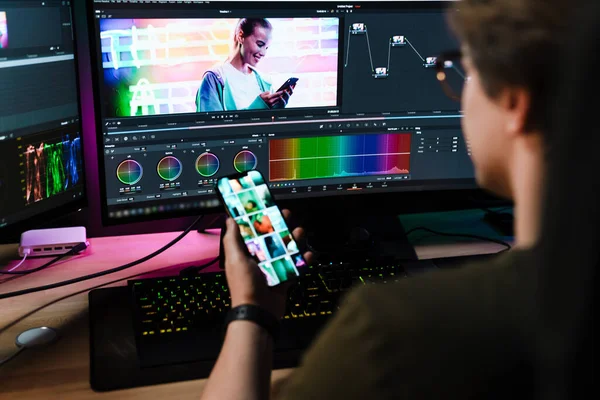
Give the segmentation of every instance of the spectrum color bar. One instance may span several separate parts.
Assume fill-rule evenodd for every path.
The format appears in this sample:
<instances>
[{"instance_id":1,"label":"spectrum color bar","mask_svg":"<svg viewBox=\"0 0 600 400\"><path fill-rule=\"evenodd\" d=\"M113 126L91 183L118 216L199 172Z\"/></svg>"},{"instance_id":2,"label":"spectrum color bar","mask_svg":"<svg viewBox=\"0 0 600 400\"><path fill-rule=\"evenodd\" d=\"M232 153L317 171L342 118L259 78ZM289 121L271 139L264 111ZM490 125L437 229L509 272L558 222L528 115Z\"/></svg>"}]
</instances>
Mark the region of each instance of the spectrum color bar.
<instances>
[{"instance_id":1,"label":"spectrum color bar","mask_svg":"<svg viewBox=\"0 0 600 400\"><path fill-rule=\"evenodd\" d=\"M269 147L270 181L285 181L342 177L402 174L409 174L410 167L411 133L398 133L396 134L370 134L346 136L329 136L302 138L291 138L272 140Z\"/></svg>"}]
</instances>

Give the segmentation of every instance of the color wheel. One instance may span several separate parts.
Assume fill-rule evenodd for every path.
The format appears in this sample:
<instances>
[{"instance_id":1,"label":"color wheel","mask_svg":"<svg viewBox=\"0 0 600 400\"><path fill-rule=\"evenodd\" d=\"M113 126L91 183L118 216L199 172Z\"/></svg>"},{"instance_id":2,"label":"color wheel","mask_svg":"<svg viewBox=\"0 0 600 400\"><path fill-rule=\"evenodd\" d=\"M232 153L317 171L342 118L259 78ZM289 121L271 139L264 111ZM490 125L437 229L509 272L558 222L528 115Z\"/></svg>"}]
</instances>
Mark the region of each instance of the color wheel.
<instances>
[{"instance_id":1,"label":"color wheel","mask_svg":"<svg viewBox=\"0 0 600 400\"><path fill-rule=\"evenodd\" d=\"M211 177L215 175L218 171L220 166L220 162L218 157L214 154L206 152L200 155L197 159L195 164L197 172L204 177Z\"/></svg>"},{"instance_id":2,"label":"color wheel","mask_svg":"<svg viewBox=\"0 0 600 400\"><path fill-rule=\"evenodd\" d=\"M257 159L254 153L247 150L243 150L236 155L234 159L234 167L237 171L241 173L255 169L257 164Z\"/></svg>"},{"instance_id":3,"label":"color wheel","mask_svg":"<svg viewBox=\"0 0 600 400\"><path fill-rule=\"evenodd\" d=\"M118 180L122 183L128 185L133 185L137 183L141 180L143 173L143 169L140 163L134 160L125 160L118 165L116 173Z\"/></svg>"},{"instance_id":4,"label":"color wheel","mask_svg":"<svg viewBox=\"0 0 600 400\"><path fill-rule=\"evenodd\" d=\"M181 175L182 169L182 165L179 159L175 157L171 156L166 156L160 160L157 166L157 172L160 177L164 180L169 181L173 181L177 179Z\"/></svg>"}]
</instances>

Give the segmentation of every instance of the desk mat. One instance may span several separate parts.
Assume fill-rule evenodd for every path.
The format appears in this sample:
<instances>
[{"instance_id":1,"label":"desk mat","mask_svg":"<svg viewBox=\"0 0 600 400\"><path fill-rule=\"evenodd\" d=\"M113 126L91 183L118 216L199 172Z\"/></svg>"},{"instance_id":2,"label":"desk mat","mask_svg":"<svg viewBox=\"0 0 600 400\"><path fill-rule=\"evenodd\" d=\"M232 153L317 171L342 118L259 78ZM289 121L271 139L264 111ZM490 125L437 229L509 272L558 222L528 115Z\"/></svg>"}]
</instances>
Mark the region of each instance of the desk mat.
<instances>
[{"instance_id":1,"label":"desk mat","mask_svg":"<svg viewBox=\"0 0 600 400\"><path fill-rule=\"evenodd\" d=\"M141 368L139 363L133 328L131 305L131 295L128 286L93 290L89 294L90 338L90 382L93 390L101 392L181 381L207 378L216 360L166 365L148 368ZM273 365L275 369L293 367L297 365L301 355L301 350L275 353Z\"/></svg>"},{"instance_id":2,"label":"desk mat","mask_svg":"<svg viewBox=\"0 0 600 400\"><path fill-rule=\"evenodd\" d=\"M92 389L96 391L109 391L171 382L204 378L208 377L215 361L206 361L162 366L151 368L140 368L137 354L131 314L131 296L128 287L118 287L91 291L89 295L90 335L90 381Z\"/></svg>"}]
</instances>

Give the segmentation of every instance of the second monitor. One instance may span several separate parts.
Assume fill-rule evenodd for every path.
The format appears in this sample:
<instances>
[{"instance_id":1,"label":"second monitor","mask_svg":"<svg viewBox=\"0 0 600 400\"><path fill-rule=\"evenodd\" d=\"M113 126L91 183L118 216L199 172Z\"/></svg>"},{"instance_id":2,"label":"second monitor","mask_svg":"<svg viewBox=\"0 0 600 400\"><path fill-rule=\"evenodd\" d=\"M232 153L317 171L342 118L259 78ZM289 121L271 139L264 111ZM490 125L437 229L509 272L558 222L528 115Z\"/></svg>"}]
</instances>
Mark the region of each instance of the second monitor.
<instances>
[{"instance_id":1,"label":"second monitor","mask_svg":"<svg viewBox=\"0 0 600 400\"><path fill-rule=\"evenodd\" d=\"M461 105L446 97L436 79L435 56L457 46L446 28L443 2L416 3L410 2L350 4L290 2L279 3L225 2L202 4L157 4L151 0L132 3L94 2L90 13L93 35L94 76L99 110L97 118L104 223L110 224L186 214L219 207L213 184L220 176L256 169L260 170L279 199L297 199L363 193L383 193L473 188L475 184L468 146L460 133ZM453 84L461 86L465 78L462 69L454 66L447 74ZM276 90L292 76L298 79L286 93Z\"/></svg>"}]
</instances>

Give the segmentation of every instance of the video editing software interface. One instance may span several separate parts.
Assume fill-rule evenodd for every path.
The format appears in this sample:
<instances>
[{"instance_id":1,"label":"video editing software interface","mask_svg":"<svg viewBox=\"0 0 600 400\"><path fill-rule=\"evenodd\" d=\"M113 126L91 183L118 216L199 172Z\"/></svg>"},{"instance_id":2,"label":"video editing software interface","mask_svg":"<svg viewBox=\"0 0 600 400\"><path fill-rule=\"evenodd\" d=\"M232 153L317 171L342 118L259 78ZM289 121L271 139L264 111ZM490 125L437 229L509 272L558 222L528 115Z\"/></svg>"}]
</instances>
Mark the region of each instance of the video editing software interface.
<instances>
[{"instance_id":1,"label":"video editing software interface","mask_svg":"<svg viewBox=\"0 0 600 400\"><path fill-rule=\"evenodd\" d=\"M10 1L0 0L0 94L0 188L0 228L5 227L84 197L81 139L72 18L72 1L44 0L26 0Z\"/></svg>"},{"instance_id":2,"label":"video editing software interface","mask_svg":"<svg viewBox=\"0 0 600 400\"><path fill-rule=\"evenodd\" d=\"M107 217L111 220L218 205L214 185L218 177L255 169L261 171L276 198L289 199L343 194L472 188L475 180L468 147L461 134L461 105L445 95L436 77L435 56L458 47L446 24L444 2L349 3L156 1L146 0L94 0L95 43L92 48L97 58L100 121ZM450 65L447 74L451 84L462 86L466 78L461 67ZM291 77L298 80L285 96L280 89Z\"/></svg>"}]
</instances>

